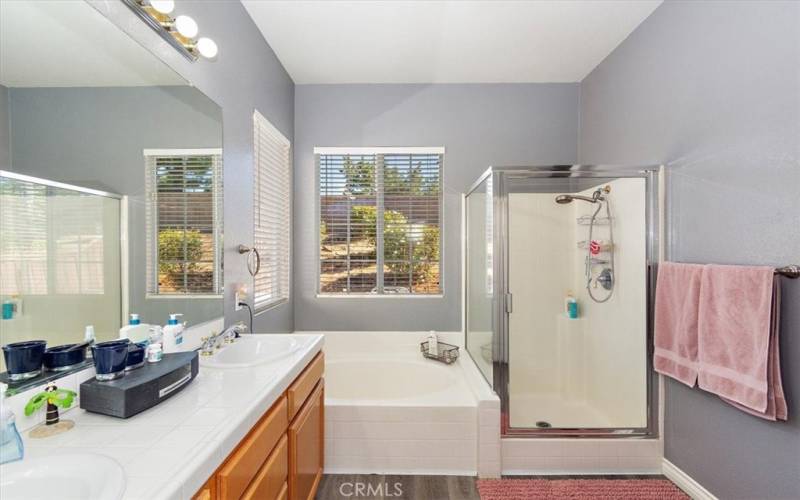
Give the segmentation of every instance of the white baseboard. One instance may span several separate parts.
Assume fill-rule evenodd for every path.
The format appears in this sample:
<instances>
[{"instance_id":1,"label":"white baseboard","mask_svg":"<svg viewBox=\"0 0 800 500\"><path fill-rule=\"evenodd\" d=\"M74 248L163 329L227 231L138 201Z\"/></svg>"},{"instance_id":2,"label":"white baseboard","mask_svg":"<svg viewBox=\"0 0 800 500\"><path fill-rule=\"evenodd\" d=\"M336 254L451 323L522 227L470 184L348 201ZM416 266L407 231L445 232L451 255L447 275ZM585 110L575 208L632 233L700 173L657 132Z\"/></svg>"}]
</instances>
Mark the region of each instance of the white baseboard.
<instances>
[{"instance_id":1,"label":"white baseboard","mask_svg":"<svg viewBox=\"0 0 800 500\"><path fill-rule=\"evenodd\" d=\"M694 500L718 500L716 497L690 476L667 459L663 459L662 466L662 471L664 475L678 486Z\"/></svg>"}]
</instances>

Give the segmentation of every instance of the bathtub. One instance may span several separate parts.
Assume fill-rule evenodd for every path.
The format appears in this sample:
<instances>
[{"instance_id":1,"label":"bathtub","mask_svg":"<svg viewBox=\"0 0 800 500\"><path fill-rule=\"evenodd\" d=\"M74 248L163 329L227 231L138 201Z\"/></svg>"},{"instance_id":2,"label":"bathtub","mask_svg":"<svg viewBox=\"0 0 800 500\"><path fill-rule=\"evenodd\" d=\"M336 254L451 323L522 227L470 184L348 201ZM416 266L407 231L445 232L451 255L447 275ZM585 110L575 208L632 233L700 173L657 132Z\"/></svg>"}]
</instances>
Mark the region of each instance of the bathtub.
<instances>
[{"instance_id":1,"label":"bathtub","mask_svg":"<svg viewBox=\"0 0 800 500\"><path fill-rule=\"evenodd\" d=\"M426 338L426 333L368 332L324 332L326 362L325 381L325 473L477 475L492 478L500 473L500 420L499 399L493 394L468 356L463 351L457 363L446 365L422 358L418 344ZM461 334L444 333L439 336L445 342L458 343Z\"/></svg>"}]
</instances>

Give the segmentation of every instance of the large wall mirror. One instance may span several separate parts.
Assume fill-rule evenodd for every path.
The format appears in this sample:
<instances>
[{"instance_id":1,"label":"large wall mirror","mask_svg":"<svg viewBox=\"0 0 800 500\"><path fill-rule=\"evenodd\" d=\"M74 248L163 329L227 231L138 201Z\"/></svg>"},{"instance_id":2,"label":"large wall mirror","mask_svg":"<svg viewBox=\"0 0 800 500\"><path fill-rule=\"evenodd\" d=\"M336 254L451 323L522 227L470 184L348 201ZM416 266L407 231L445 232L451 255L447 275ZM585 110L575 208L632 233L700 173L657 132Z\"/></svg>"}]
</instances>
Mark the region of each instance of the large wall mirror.
<instances>
[{"instance_id":1,"label":"large wall mirror","mask_svg":"<svg viewBox=\"0 0 800 500\"><path fill-rule=\"evenodd\" d=\"M46 340L48 347L82 341L86 325L93 325L98 340L116 339L130 312L139 314L143 323L164 325L170 313L181 313L188 327L223 317L222 292L222 111L217 105L85 2L0 2L0 280L0 300L3 304L3 318L0 322L0 345L34 339Z\"/></svg>"}]
</instances>

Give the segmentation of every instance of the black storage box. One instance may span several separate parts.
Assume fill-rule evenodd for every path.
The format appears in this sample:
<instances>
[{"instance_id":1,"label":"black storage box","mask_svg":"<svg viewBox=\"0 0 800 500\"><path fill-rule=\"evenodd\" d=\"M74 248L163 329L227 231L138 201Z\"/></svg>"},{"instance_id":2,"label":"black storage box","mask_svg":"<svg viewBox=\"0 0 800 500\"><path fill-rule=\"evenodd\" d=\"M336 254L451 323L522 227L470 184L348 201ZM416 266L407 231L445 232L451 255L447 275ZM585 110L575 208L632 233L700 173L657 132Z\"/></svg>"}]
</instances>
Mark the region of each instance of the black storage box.
<instances>
[{"instance_id":1,"label":"black storage box","mask_svg":"<svg viewBox=\"0 0 800 500\"><path fill-rule=\"evenodd\" d=\"M147 362L142 368L128 372L124 377L110 381L99 381L93 378L82 383L80 387L80 407L88 411L121 418L128 418L156 405L182 390L196 377L199 368L198 353L194 352L164 354L161 362L153 363Z\"/></svg>"}]
</instances>

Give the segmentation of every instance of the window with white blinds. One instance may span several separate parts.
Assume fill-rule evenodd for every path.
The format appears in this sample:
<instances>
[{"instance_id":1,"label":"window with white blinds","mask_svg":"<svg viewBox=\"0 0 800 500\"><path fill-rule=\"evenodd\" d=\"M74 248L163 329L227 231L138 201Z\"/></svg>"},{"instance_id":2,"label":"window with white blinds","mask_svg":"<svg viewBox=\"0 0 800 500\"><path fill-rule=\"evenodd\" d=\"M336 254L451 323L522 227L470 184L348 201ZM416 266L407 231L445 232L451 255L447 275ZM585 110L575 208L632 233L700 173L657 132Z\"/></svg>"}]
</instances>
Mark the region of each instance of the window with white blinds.
<instances>
[{"instance_id":1,"label":"window with white blinds","mask_svg":"<svg viewBox=\"0 0 800 500\"><path fill-rule=\"evenodd\" d=\"M222 151L218 149L189 149L185 150L145 150L147 209L147 294L152 295L218 295L222 293L221 249L223 205L222 172Z\"/></svg>"},{"instance_id":2,"label":"window with white blinds","mask_svg":"<svg viewBox=\"0 0 800 500\"><path fill-rule=\"evenodd\" d=\"M291 256L291 146L289 140L280 133L270 122L257 111L253 114L254 138L254 245L260 256L261 264L260 269L254 278L254 303L256 310L263 310L288 300L290 296Z\"/></svg>"},{"instance_id":3,"label":"window with white blinds","mask_svg":"<svg viewBox=\"0 0 800 500\"><path fill-rule=\"evenodd\" d=\"M441 278L441 229L443 148L315 148L319 180L320 218L320 248L319 293L324 294L409 294L426 295L442 293Z\"/></svg>"},{"instance_id":4,"label":"window with white blinds","mask_svg":"<svg viewBox=\"0 0 800 500\"><path fill-rule=\"evenodd\" d=\"M44 185L0 176L0 213L2 218L0 224L0 294L5 295L23 294L28 295L43 295L48 293L49 258L48 245L48 229L50 225L48 221L48 188Z\"/></svg>"}]
</instances>

